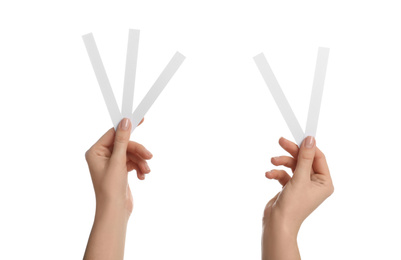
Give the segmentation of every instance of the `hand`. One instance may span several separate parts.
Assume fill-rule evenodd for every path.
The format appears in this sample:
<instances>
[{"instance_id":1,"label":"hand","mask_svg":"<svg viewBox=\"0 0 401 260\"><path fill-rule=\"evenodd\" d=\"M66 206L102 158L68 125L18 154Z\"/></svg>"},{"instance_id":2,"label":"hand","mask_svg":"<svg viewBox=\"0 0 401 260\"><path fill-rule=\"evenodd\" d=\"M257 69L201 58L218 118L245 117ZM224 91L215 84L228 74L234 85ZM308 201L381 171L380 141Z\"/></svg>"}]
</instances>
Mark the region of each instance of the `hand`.
<instances>
[{"instance_id":1,"label":"hand","mask_svg":"<svg viewBox=\"0 0 401 260\"><path fill-rule=\"evenodd\" d=\"M290 177L285 170L273 170L266 173L266 177L270 179L276 179L283 187L281 191L272 199L267 203L264 214L264 224L269 225L280 225L285 228L288 232L296 236L303 221L327 198L333 193L334 189L329 170L324 154L317 148L313 137L307 137L303 142L300 148L295 144L283 138L279 140L280 146L292 155L292 157L282 156L272 158L272 163L276 166L282 165L291 169L294 175Z\"/></svg>"},{"instance_id":2,"label":"hand","mask_svg":"<svg viewBox=\"0 0 401 260\"><path fill-rule=\"evenodd\" d=\"M272 163L276 166L282 165L291 169L293 173L292 178L283 170L273 170L266 173L266 177L270 179L276 179L283 187L281 191L269 201L265 208L263 222L262 247L262 260L301 260L297 243L297 235L302 222L328 197L333 193L334 189L325 157L321 151L317 148L313 137L307 137L303 142L300 148L295 144L283 138L279 140L281 147L292 155L292 157L284 156L276 157L272 158Z\"/></svg>"},{"instance_id":3,"label":"hand","mask_svg":"<svg viewBox=\"0 0 401 260\"><path fill-rule=\"evenodd\" d=\"M138 143L129 140L131 131L131 124L129 119L123 119L118 126L117 132L112 128L108 131L87 151L85 155L91 175L96 197L97 207L110 206L119 210L125 210L129 217L133 209L133 201L131 191L128 182L128 172L135 169L140 180L145 180L145 174L151 172L146 161L152 158L152 155L145 147Z\"/></svg>"}]
</instances>

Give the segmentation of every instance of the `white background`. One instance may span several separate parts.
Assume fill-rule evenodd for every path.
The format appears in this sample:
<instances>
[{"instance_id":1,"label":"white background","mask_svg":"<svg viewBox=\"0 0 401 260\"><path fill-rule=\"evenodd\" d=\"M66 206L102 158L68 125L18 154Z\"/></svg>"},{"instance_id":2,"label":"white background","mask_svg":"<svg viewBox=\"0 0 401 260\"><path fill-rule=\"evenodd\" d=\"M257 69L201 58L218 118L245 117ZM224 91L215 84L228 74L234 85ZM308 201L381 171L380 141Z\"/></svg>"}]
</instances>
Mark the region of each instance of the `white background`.
<instances>
[{"instance_id":1,"label":"white background","mask_svg":"<svg viewBox=\"0 0 401 260\"><path fill-rule=\"evenodd\" d=\"M327 156L336 191L305 222L297 239L303 259L400 259L400 170L399 165L401 128L399 123L401 74L400 8L397 1L146 1L2 1L0 5L0 108L1 113L0 214L0 259L82 259L94 216L95 200L91 180L84 157L85 151L112 125L81 37L93 31L117 100L121 105L128 28L141 29L134 106L139 102L176 51L183 53L187 58L131 138L145 145L155 156L150 162L152 172L141 182L134 173L129 176L134 198L134 211L128 226L125 259L260 259L261 216L265 205L280 189L279 184L264 177L264 173L271 168L270 157L285 154L277 142L280 136L293 139L253 60L254 55L264 52L301 124L305 126L318 46L331 48L316 143Z\"/></svg>"}]
</instances>

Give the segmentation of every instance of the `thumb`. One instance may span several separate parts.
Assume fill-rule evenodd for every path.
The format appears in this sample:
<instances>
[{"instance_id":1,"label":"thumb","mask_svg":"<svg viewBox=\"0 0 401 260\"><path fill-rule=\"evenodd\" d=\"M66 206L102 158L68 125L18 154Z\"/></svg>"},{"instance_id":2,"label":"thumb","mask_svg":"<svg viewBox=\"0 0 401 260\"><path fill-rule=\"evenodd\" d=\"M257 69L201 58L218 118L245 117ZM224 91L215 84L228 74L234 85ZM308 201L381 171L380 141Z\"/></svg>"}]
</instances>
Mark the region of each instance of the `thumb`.
<instances>
[{"instance_id":1,"label":"thumb","mask_svg":"<svg viewBox=\"0 0 401 260\"><path fill-rule=\"evenodd\" d=\"M312 167L313 162L314 160L316 144L315 138L312 136L307 136L303 141L299 151L298 156L297 165L294 174L294 178L301 178L305 179L309 178L310 180L310 174Z\"/></svg>"},{"instance_id":2,"label":"thumb","mask_svg":"<svg viewBox=\"0 0 401 260\"><path fill-rule=\"evenodd\" d=\"M131 130L131 123L129 119L127 118L123 118L119 124L116 131L114 141L114 145L112 154L111 159L112 161L123 162L125 165L126 159L126 155L127 147L129 142Z\"/></svg>"}]
</instances>

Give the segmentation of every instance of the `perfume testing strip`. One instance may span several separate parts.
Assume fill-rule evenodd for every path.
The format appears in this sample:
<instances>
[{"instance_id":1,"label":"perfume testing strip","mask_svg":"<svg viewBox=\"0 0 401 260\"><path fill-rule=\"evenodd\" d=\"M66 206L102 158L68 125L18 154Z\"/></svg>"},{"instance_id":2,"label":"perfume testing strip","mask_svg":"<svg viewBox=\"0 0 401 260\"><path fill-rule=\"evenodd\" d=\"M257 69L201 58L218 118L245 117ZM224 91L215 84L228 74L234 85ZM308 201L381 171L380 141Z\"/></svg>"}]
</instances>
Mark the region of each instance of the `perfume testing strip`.
<instances>
[{"instance_id":1,"label":"perfume testing strip","mask_svg":"<svg viewBox=\"0 0 401 260\"><path fill-rule=\"evenodd\" d=\"M131 133L135 129L150 108L178 69L186 57L177 51L155 82L133 113L132 112L136 70L138 53L139 37L139 30L130 30L127 51L123 98L122 113L120 112L109 81L92 33L84 35L83 38L89 57L103 95L107 107L115 129L116 129L120 121L123 117L129 118L132 124Z\"/></svg>"},{"instance_id":2,"label":"perfume testing strip","mask_svg":"<svg viewBox=\"0 0 401 260\"><path fill-rule=\"evenodd\" d=\"M305 131L305 136L316 136L317 129L320 110L322 98L327 67L329 55L329 48L319 47L318 53L313 84L310 102L306 126Z\"/></svg>"},{"instance_id":3,"label":"perfume testing strip","mask_svg":"<svg viewBox=\"0 0 401 260\"><path fill-rule=\"evenodd\" d=\"M272 70L263 53L262 53L254 57L254 60L259 70L275 101L281 113L297 144L301 144L304 137L304 133L291 107L280 86Z\"/></svg>"},{"instance_id":4,"label":"perfume testing strip","mask_svg":"<svg viewBox=\"0 0 401 260\"><path fill-rule=\"evenodd\" d=\"M181 65L185 59L185 56L178 52L175 53L175 54L162 72L151 88L142 100L134 112L132 116L132 132L140 122L146 113L150 108L160 94L173 76Z\"/></svg>"},{"instance_id":5,"label":"perfume testing strip","mask_svg":"<svg viewBox=\"0 0 401 260\"><path fill-rule=\"evenodd\" d=\"M137 63L139 42L139 37L140 31L131 29L129 31L126 62L124 84L122 104L122 110L121 108L122 117L127 118L131 118L133 110L133 103L135 83Z\"/></svg>"},{"instance_id":6,"label":"perfume testing strip","mask_svg":"<svg viewBox=\"0 0 401 260\"><path fill-rule=\"evenodd\" d=\"M255 62L270 91L296 142L299 147L306 136L316 136L319 115L323 91L324 83L328 60L329 49L320 47L318 53L313 85L305 134L304 134L302 129L291 108L289 103L280 87L274 74L263 53L260 54L254 57Z\"/></svg>"},{"instance_id":7,"label":"perfume testing strip","mask_svg":"<svg viewBox=\"0 0 401 260\"><path fill-rule=\"evenodd\" d=\"M84 42L92 65L94 71L109 113L114 126L116 129L122 117L120 111L115 98L108 78L96 44L92 33L90 33L82 36Z\"/></svg>"}]
</instances>

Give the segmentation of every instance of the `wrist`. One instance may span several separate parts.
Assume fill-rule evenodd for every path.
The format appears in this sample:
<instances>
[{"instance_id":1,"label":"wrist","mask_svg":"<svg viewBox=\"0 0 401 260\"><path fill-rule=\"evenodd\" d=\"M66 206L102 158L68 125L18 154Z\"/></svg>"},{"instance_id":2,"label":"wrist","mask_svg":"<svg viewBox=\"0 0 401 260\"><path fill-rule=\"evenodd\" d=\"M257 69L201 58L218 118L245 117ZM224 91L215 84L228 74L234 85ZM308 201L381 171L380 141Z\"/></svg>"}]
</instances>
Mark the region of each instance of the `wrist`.
<instances>
[{"instance_id":1,"label":"wrist","mask_svg":"<svg viewBox=\"0 0 401 260\"><path fill-rule=\"evenodd\" d=\"M111 209L128 215L128 217L130 216L133 210L133 200L132 195L129 189L129 187L126 191L118 192L114 192L110 191L106 192L97 192L95 193L96 197L96 207L102 209Z\"/></svg>"},{"instance_id":2,"label":"wrist","mask_svg":"<svg viewBox=\"0 0 401 260\"><path fill-rule=\"evenodd\" d=\"M132 208L129 207L125 201L113 200L98 200L97 198L96 203L96 212L95 217L98 218L102 218L100 217L105 216L109 219L119 219L119 221L129 222L128 221L132 211Z\"/></svg>"},{"instance_id":3,"label":"wrist","mask_svg":"<svg viewBox=\"0 0 401 260\"><path fill-rule=\"evenodd\" d=\"M128 223L129 215L127 214L113 203L98 203L97 200L95 218L88 244L85 254L84 259L123 259L126 231Z\"/></svg>"},{"instance_id":4,"label":"wrist","mask_svg":"<svg viewBox=\"0 0 401 260\"><path fill-rule=\"evenodd\" d=\"M269 217L263 219L262 246L262 260L277 260L300 259L298 247L297 242L298 229L292 227L287 224L288 223L278 216L274 216L270 215Z\"/></svg>"},{"instance_id":5,"label":"wrist","mask_svg":"<svg viewBox=\"0 0 401 260\"><path fill-rule=\"evenodd\" d=\"M279 236L288 239L296 240L300 227L301 223L298 223L298 221L284 216L278 212L273 212L268 216L264 216L263 221L263 232L271 235L275 237Z\"/></svg>"}]
</instances>

